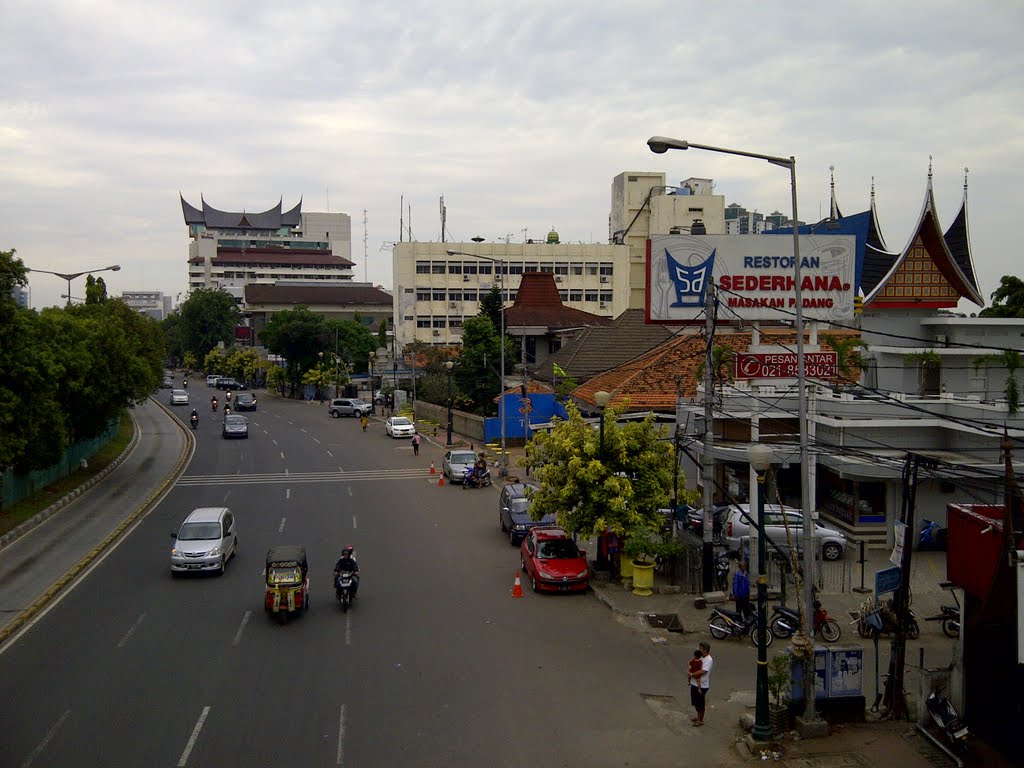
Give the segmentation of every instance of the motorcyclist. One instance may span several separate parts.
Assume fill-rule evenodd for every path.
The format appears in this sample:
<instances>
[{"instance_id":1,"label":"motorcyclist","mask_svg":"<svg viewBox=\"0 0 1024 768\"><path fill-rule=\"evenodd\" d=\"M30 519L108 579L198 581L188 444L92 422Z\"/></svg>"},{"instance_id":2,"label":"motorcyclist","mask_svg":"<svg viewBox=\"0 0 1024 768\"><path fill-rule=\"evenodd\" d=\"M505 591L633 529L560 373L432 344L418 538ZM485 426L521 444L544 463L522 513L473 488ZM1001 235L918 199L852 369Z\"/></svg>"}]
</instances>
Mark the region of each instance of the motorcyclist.
<instances>
[{"instance_id":1,"label":"motorcyclist","mask_svg":"<svg viewBox=\"0 0 1024 768\"><path fill-rule=\"evenodd\" d=\"M211 399L211 407L212 411L216 412L218 407L218 400L216 396L212 396Z\"/></svg>"},{"instance_id":2,"label":"motorcyclist","mask_svg":"<svg viewBox=\"0 0 1024 768\"><path fill-rule=\"evenodd\" d=\"M477 483L483 476L487 469L487 464L485 454L481 452L468 474L467 481L473 484Z\"/></svg>"},{"instance_id":3,"label":"motorcyclist","mask_svg":"<svg viewBox=\"0 0 1024 768\"><path fill-rule=\"evenodd\" d=\"M193 426L197 424L199 418L197 410L193 408L190 415L190 420Z\"/></svg>"},{"instance_id":4,"label":"motorcyclist","mask_svg":"<svg viewBox=\"0 0 1024 768\"><path fill-rule=\"evenodd\" d=\"M184 376L182 382L183 388L187 390L188 386L188 379Z\"/></svg>"},{"instance_id":5,"label":"motorcyclist","mask_svg":"<svg viewBox=\"0 0 1024 768\"><path fill-rule=\"evenodd\" d=\"M359 569L358 564L353 554L353 547L347 544L342 550L341 556L335 565L334 570L335 583L337 583L338 576L343 572L352 572L352 584L350 592L351 599L355 599L359 584Z\"/></svg>"},{"instance_id":6,"label":"motorcyclist","mask_svg":"<svg viewBox=\"0 0 1024 768\"><path fill-rule=\"evenodd\" d=\"M226 398L227 404L231 405L230 404L232 399L232 392L229 388L226 393Z\"/></svg>"}]
</instances>

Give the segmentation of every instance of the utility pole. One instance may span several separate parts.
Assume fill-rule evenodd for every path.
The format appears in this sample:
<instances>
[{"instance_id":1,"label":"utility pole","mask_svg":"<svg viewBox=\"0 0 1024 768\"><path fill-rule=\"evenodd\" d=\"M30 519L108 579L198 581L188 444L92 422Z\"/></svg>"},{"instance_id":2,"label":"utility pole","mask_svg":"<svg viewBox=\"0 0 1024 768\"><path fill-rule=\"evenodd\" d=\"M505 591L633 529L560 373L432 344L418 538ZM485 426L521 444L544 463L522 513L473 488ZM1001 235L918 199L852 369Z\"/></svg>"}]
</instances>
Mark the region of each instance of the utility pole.
<instances>
[{"instance_id":1,"label":"utility pole","mask_svg":"<svg viewBox=\"0 0 1024 768\"><path fill-rule=\"evenodd\" d=\"M714 467L713 448L714 436L713 432L714 378L713 361L716 297L713 277L709 276L705 301L705 328L707 340L706 345L704 385L704 415L705 429L702 464L703 500L703 527L702 572L703 591L707 593L713 590L713 507Z\"/></svg>"}]
</instances>

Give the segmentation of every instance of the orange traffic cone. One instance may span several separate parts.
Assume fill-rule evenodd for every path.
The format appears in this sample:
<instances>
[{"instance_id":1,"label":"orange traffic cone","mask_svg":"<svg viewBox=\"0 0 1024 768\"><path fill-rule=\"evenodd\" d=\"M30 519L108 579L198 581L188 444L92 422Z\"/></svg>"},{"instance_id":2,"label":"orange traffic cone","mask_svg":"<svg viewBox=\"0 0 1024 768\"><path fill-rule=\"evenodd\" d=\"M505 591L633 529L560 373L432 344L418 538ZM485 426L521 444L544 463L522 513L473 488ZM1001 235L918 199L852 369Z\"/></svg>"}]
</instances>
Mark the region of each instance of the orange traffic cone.
<instances>
[{"instance_id":1,"label":"orange traffic cone","mask_svg":"<svg viewBox=\"0 0 1024 768\"><path fill-rule=\"evenodd\" d=\"M436 470L435 467L433 460L431 463L430 470L430 474L436 474Z\"/></svg>"},{"instance_id":2,"label":"orange traffic cone","mask_svg":"<svg viewBox=\"0 0 1024 768\"><path fill-rule=\"evenodd\" d=\"M443 475L441 475L438 480L438 487L443 487L445 484L445 480Z\"/></svg>"},{"instance_id":3,"label":"orange traffic cone","mask_svg":"<svg viewBox=\"0 0 1024 768\"><path fill-rule=\"evenodd\" d=\"M521 584L519 572L516 572L514 580L514 584L512 590L512 598L523 598L524 596Z\"/></svg>"}]
</instances>

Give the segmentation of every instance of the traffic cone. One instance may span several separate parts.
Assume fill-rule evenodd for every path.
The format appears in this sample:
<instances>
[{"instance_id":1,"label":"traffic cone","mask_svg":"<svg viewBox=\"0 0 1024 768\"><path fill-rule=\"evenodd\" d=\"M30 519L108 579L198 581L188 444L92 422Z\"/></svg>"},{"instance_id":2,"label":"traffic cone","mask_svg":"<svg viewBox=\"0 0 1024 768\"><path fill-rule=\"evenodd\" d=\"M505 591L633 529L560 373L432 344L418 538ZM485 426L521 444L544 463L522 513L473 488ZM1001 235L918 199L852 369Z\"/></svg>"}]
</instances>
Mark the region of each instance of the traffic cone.
<instances>
[{"instance_id":1,"label":"traffic cone","mask_svg":"<svg viewBox=\"0 0 1024 768\"><path fill-rule=\"evenodd\" d=\"M431 463L430 470L430 474L436 474L436 470L435 467L433 460Z\"/></svg>"},{"instance_id":2,"label":"traffic cone","mask_svg":"<svg viewBox=\"0 0 1024 768\"><path fill-rule=\"evenodd\" d=\"M512 590L512 598L522 598L524 597L520 579L520 576L518 572L516 572L514 580L514 584Z\"/></svg>"},{"instance_id":3,"label":"traffic cone","mask_svg":"<svg viewBox=\"0 0 1024 768\"><path fill-rule=\"evenodd\" d=\"M443 475L441 475L438 480L438 487L443 487L445 484L445 480Z\"/></svg>"}]
</instances>

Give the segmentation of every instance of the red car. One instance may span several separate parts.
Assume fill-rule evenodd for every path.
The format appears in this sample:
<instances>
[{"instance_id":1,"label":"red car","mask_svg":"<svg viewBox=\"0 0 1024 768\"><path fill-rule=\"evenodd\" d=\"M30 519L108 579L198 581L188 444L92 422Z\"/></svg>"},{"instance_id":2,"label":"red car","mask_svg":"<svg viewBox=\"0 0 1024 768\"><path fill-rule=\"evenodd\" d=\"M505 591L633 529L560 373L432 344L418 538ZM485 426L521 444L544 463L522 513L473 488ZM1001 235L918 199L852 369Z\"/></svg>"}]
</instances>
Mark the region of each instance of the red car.
<instances>
[{"instance_id":1,"label":"red car","mask_svg":"<svg viewBox=\"0 0 1024 768\"><path fill-rule=\"evenodd\" d=\"M534 591L587 591L589 584L589 572L585 551L578 549L575 542L563 529L554 527L534 527L521 543L521 567L530 579Z\"/></svg>"}]
</instances>

